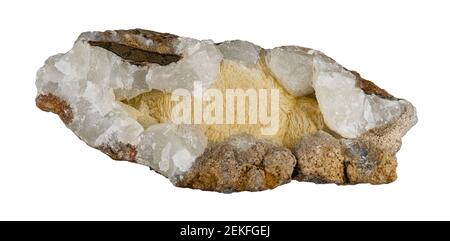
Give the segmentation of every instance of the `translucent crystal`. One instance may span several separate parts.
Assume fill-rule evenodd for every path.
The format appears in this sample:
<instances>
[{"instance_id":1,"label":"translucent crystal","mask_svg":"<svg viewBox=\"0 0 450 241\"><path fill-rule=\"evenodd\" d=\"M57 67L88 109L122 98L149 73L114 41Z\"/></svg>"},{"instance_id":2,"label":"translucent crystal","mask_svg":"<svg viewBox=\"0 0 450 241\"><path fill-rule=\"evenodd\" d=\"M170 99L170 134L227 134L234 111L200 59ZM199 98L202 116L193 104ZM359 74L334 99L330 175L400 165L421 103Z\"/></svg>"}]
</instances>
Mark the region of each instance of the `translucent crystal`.
<instances>
[{"instance_id":1,"label":"translucent crystal","mask_svg":"<svg viewBox=\"0 0 450 241\"><path fill-rule=\"evenodd\" d=\"M143 130L141 125L127 114L120 105L116 104L113 89L127 89L137 91L145 91L149 88L145 86L141 89L133 87L133 73L139 69L125 62L119 57L110 52L100 48L91 46L81 38L68 53L54 56L47 60L46 65L39 70L37 76L37 86L40 94L52 93L69 103L74 113L74 119L68 126L89 145L100 146L105 144L124 143L135 144L138 137Z\"/></svg>"},{"instance_id":2,"label":"translucent crystal","mask_svg":"<svg viewBox=\"0 0 450 241\"><path fill-rule=\"evenodd\" d=\"M190 168L196 157L202 154L207 145L207 141L203 134L197 129L191 126L183 125L178 125L167 123L162 123L160 124L152 125L143 132L140 138L140 142L138 148L138 162L151 167L165 176L174 178L182 174Z\"/></svg>"},{"instance_id":3,"label":"translucent crystal","mask_svg":"<svg viewBox=\"0 0 450 241\"><path fill-rule=\"evenodd\" d=\"M341 66L319 52L314 53L314 68L315 76L313 82L316 97L325 121L328 127L346 138L356 138L361 134L375 127L379 126L388 122L402 114L404 110L402 101L384 99L376 95L367 95L361 88L357 87L356 78L352 73L346 70Z\"/></svg>"},{"instance_id":4,"label":"translucent crystal","mask_svg":"<svg viewBox=\"0 0 450 241\"><path fill-rule=\"evenodd\" d=\"M307 49L293 46L285 46L267 50L266 55L266 61L270 70L285 89L291 94L295 96L304 96L313 93L314 89L312 88L313 66L313 59L311 54L309 54Z\"/></svg>"},{"instance_id":5,"label":"translucent crystal","mask_svg":"<svg viewBox=\"0 0 450 241\"><path fill-rule=\"evenodd\" d=\"M222 59L222 55L215 46L213 42L205 40L201 41L189 38L182 38L180 37L175 47L176 49L176 53L182 55L182 58L177 62L172 63L166 66L155 66L149 69L146 79L147 84L155 89L171 92L176 89L179 88L187 89L192 91L194 88L194 82L199 81L204 89L208 88L214 81L219 71L220 63Z\"/></svg>"},{"instance_id":6,"label":"translucent crystal","mask_svg":"<svg viewBox=\"0 0 450 241\"><path fill-rule=\"evenodd\" d=\"M292 46L276 48L264 51L258 46L248 42L239 40L223 42L217 45L208 40L202 41L170 35L151 33L158 36L153 40L133 31L125 34L114 31L103 32L89 32L81 34L71 50L64 54L60 54L50 57L37 74L36 85L38 89L38 96L52 94L68 105L73 115L73 119L66 123L70 129L89 145L99 148L105 146L110 149L120 151L123 146L130 145L137 150L137 162L149 166L168 177L176 178L188 171L195 159L203 153L207 144L206 137L196 127L163 123L149 115L138 123L136 115L141 114L136 107L126 105L120 101L130 99L154 89L169 93L178 88L192 90L195 82L200 81L204 91L223 76L237 76L232 80L250 80L242 77L263 78L266 74L264 64L283 88L296 97L314 93L327 127L346 138L354 138L371 129L387 123L398 117L403 112L404 102L366 94L358 85L356 76L331 59L318 51ZM106 48L93 44L92 41L105 41L109 44L125 45L128 51L137 51L137 44L150 54L159 55L176 55L176 60L166 64L162 64L155 62L135 63ZM236 138L230 141L237 149L249 149L253 144L252 139ZM222 60L234 62L226 62L232 67L221 71ZM258 61L265 54L265 61ZM255 75L243 75L251 72Z\"/></svg>"},{"instance_id":7,"label":"translucent crystal","mask_svg":"<svg viewBox=\"0 0 450 241\"><path fill-rule=\"evenodd\" d=\"M249 68L254 68L257 64L261 51L261 47L258 46L246 41L236 40L231 41L227 41L220 43L217 47L222 53L224 58L229 60L234 61Z\"/></svg>"}]
</instances>

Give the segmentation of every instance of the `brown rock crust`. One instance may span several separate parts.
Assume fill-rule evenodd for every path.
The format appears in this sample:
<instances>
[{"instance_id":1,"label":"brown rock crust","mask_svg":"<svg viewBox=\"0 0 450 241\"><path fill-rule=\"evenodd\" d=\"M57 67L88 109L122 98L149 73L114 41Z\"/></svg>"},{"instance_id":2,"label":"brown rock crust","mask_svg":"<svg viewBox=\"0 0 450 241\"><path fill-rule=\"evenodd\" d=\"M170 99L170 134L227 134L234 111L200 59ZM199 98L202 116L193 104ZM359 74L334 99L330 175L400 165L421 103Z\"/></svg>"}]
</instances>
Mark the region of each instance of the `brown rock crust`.
<instances>
[{"instance_id":1,"label":"brown rock crust","mask_svg":"<svg viewBox=\"0 0 450 241\"><path fill-rule=\"evenodd\" d=\"M397 177L396 171L397 163L395 155L401 147L401 139L411 127L417 123L417 120L415 108L409 103L405 101L405 111L400 117L385 125L371 130L367 132L355 139L341 139L332 136L326 132L320 131L315 134L302 138L299 143L292 149L298 161L295 173L294 178L300 181L307 181L319 183L354 184L360 183L381 184L385 184L395 181Z\"/></svg>"},{"instance_id":2,"label":"brown rock crust","mask_svg":"<svg viewBox=\"0 0 450 241\"><path fill-rule=\"evenodd\" d=\"M298 145L294 147L294 154L297 159L297 164L296 168L299 174L295 178L299 181L308 181L318 183L330 183L343 184L346 182L345 177L345 169L344 162L345 158L342 149L341 144L338 139L323 131L319 131L315 134L302 138Z\"/></svg>"},{"instance_id":3,"label":"brown rock crust","mask_svg":"<svg viewBox=\"0 0 450 241\"><path fill-rule=\"evenodd\" d=\"M142 65L146 64L155 63L161 65L167 65L171 63L176 62L182 58L180 55L170 54L162 54L155 51L151 51L138 48L119 43L102 41L89 41L89 45L100 47L112 52L131 63L137 65Z\"/></svg>"},{"instance_id":4,"label":"brown rock crust","mask_svg":"<svg viewBox=\"0 0 450 241\"><path fill-rule=\"evenodd\" d=\"M309 114L296 116L297 112L290 113L289 118L295 120L306 120L308 116L320 116L309 121L294 122L286 135L290 138L284 145L290 148L294 145L292 151L273 142L267 141L248 134L238 134L217 142L212 142L203 154L199 156L187 172L172 179L177 186L218 192L255 191L271 189L295 179L301 181L320 183L334 183L339 185L363 183L382 184L393 182L397 177L396 171L397 161L395 156L401 145L401 139L411 127L417 123L416 110L409 102L396 98L370 81L363 78L356 71L350 71L356 76L357 84L366 94L397 101L404 101L404 111L401 116L380 127L371 130L354 139L345 139L324 126L320 111L312 93L313 101L299 101L288 109L301 111ZM103 48L117 55L131 64L140 65L158 64L163 66L179 61L183 56L175 54L174 46L179 36L140 29L84 33L80 36L92 46ZM63 99L53 94L39 94L36 99L36 104L41 110L56 113L66 125L70 125L74 118L74 112L69 104ZM136 146L126 143L107 143L109 144L94 147L116 160L136 162L137 152ZM300 126L298 123L306 123L305 126L310 127L301 138L293 129ZM264 73L275 80L270 72L263 67ZM236 79L237 74L227 79L227 84ZM221 64L222 71L225 66L233 70L234 66ZM250 79L245 74L242 82ZM235 70L229 73L240 73ZM153 106L148 112L154 111ZM264 57L261 63L264 67ZM288 136L292 133L293 137Z\"/></svg>"},{"instance_id":5,"label":"brown rock crust","mask_svg":"<svg viewBox=\"0 0 450 241\"><path fill-rule=\"evenodd\" d=\"M361 77L359 73L355 71L351 71L355 76L358 84L361 89L368 95L374 94L382 98L393 100L398 100L398 99L390 94L385 90L379 87L374 83Z\"/></svg>"},{"instance_id":6,"label":"brown rock crust","mask_svg":"<svg viewBox=\"0 0 450 241\"><path fill-rule=\"evenodd\" d=\"M99 146L97 149L108 155L111 159L122 161L122 160L132 162L136 162L137 150L136 146L129 144L120 143L115 147L105 145Z\"/></svg>"},{"instance_id":7,"label":"brown rock crust","mask_svg":"<svg viewBox=\"0 0 450 241\"><path fill-rule=\"evenodd\" d=\"M63 122L67 125L68 124L72 121L73 117L72 109L71 108L69 104L65 101L54 95L50 93L48 94L42 94L37 96L35 100L36 104L37 107L44 111L48 112L52 112L58 115Z\"/></svg>"},{"instance_id":8,"label":"brown rock crust","mask_svg":"<svg viewBox=\"0 0 450 241\"><path fill-rule=\"evenodd\" d=\"M350 184L364 183L379 184L389 183L395 181L397 177L396 171L397 163L395 155L400 149L401 145L401 140L408 130L417 123L416 109L408 102L402 100L405 104L403 114L398 118L383 126L371 130L365 133L356 139L347 140L344 146L346 147L348 160L347 164L346 173Z\"/></svg>"},{"instance_id":9,"label":"brown rock crust","mask_svg":"<svg viewBox=\"0 0 450 241\"><path fill-rule=\"evenodd\" d=\"M257 139L247 134L240 134L231 137L217 144L210 146L200 158L199 156L191 169L175 184L180 187L186 187L205 190L222 192L251 191L257 191L274 188L290 181L291 177L296 161L290 150L267 141Z\"/></svg>"},{"instance_id":10,"label":"brown rock crust","mask_svg":"<svg viewBox=\"0 0 450 241\"><path fill-rule=\"evenodd\" d=\"M51 94L41 94L37 96L36 100L36 106L42 110L47 112L51 112L57 114L63 122L67 125L71 123L73 119L73 114L72 109L68 103L57 96ZM123 160L132 162L136 162L137 148L130 144L120 143L114 146L101 145L103 146L92 147L101 151L109 156L115 160Z\"/></svg>"}]
</instances>

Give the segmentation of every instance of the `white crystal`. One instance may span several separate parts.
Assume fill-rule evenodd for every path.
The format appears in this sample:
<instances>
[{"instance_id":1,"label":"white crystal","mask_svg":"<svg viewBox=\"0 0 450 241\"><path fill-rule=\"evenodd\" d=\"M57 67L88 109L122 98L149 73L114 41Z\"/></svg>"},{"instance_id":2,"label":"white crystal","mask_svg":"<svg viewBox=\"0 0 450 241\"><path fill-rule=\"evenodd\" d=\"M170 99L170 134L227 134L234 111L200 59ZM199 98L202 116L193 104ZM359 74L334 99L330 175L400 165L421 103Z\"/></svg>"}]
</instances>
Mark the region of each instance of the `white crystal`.
<instances>
[{"instance_id":1,"label":"white crystal","mask_svg":"<svg viewBox=\"0 0 450 241\"><path fill-rule=\"evenodd\" d=\"M69 126L80 138L90 145L97 146L105 144L112 145L120 143L136 144L138 137L143 130L142 126L127 114L120 105L115 103L114 89L137 89L133 87L133 73L138 70L138 67L130 65L114 54L101 48L91 46L81 38L68 53L53 56L46 61L46 65L38 71L36 82L39 94L52 93L68 103L73 111L74 118ZM145 92L149 87L145 87L140 90Z\"/></svg>"},{"instance_id":2,"label":"white crystal","mask_svg":"<svg viewBox=\"0 0 450 241\"><path fill-rule=\"evenodd\" d=\"M332 60L317 51L314 55L314 77L313 84L317 100L325 122L329 128L340 134L342 136L348 138L354 138L371 129L386 123L399 116L403 113L404 102L400 101L384 99L375 95L367 95L357 86L356 79L354 75Z\"/></svg>"},{"instance_id":3,"label":"white crystal","mask_svg":"<svg viewBox=\"0 0 450 241\"><path fill-rule=\"evenodd\" d=\"M231 41L226 41L217 45L217 47L221 52L223 54L223 58L229 60L234 61L249 68L253 68L257 65L261 51L261 47L258 46L246 41L236 40Z\"/></svg>"},{"instance_id":4,"label":"white crystal","mask_svg":"<svg viewBox=\"0 0 450 241\"><path fill-rule=\"evenodd\" d=\"M228 141L229 144L238 150L243 152L246 151L252 147L256 144L256 140L253 136L246 134L242 134L238 135L235 135L231 137L230 138Z\"/></svg>"},{"instance_id":5,"label":"white crystal","mask_svg":"<svg viewBox=\"0 0 450 241\"><path fill-rule=\"evenodd\" d=\"M375 95L366 95L357 85L355 76L336 62L319 51L293 46L286 46L268 50L266 54L266 60L268 67L283 87L290 93L296 96L306 95L314 92L325 121L328 127L342 136L348 138L354 138L371 129L386 123L399 116L403 111L403 102L395 100L387 100Z\"/></svg>"},{"instance_id":6,"label":"white crystal","mask_svg":"<svg viewBox=\"0 0 450 241\"><path fill-rule=\"evenodd\" d=\"M69 52L50 57L42 68L38 71L36 83L39 94L45 94L52 93L68 103L72 110L74 118L67 126L88 144L96 147L106 145L114 149L120 149L119 144L127 144L136 145L139 153L138 162L149 166L169 177L179 175L188 170L192 163L205 149L207 141L203 134L193 127L177 126L170 124L155 124L145 130L137 121L128 114L129 110L116 100L131 98L152 89L171 90L175 88L184 87L195 81L200 80L208 87L216 77L222 55L210 41L199 41L190 39L180 38L176 47L178 53L183 55L183 59L168 66L150 65L136 66L125 61L113 53L102 48L91 46L87 41L94 40L105 40L93 32L82 34Z\"/></svg>"},{"instance_id":7,"label":"white crystal","mask_svg":"<svg viewBox=\"0 0 450 241\"><path fill-rule=\"evenodd\" d=\"M138 146L138 163L150 166L151 167L165 176L173 178L187 171L195 160L197 156L201 155L206 147L207 143L206 137L195 127L184 125L177 125L169 123L162 123L160 124L152 125L143 132L140 138L140 142Z\"/></svg>"},{"instance_id":8,"label":"white crystal","mask_svg":"<svg viewBox=\"0 0 450 241\"><path fill-rule=\"evenodd\" d=\"M267 50L266 55L266 62L270 70L285 89L291 94L295 96L304 96L313 93L314 89L312 88L313 66L313 59L312 55L308 53L308 50L300 47L290 46L285 46Z\"/></svg>"},{"instance_id":9,"label":"white crystal","mask_svg":"<svg viewBox=\"0 0 450 241\"><path fill-rule=\"evenodd\" d=\"M184 149L180 149L174 153L173 158L174 165L178 167L178 169L182 172L186 172L192 165L196 157L197 156L193 156L188 150Z\"/></svg>"},{"instance_id":10,"label":"white crystal","mask_svg":"<svg viewBox=\"0 0 450 241\"><path fill-rule=\"evenodd\" d=\"M167 177L176 178L188 170L197 157L203 153L207 144L206 136L194 127L165 123L155 124L156 121L150 121L147 130L130 115L133 110L117 101L130 98L153 89L157 89L170 92L177 88L192 89L194 81L200 81L204 90L209 87L220 73L220 64L223 57L227 60L236 62L247 68L254 68L258 62L261 48L246 41L227 41L217 46L212 42L180 37L174 40L173 50L183 58L164 67L158 64L136 65L131 64L104 48L91 46L87 41L120 41L116 32L110 31L107 40L104 35L92 32L82 34L69 52L50 57L38 72L36 83L38 94L53 94L69 104L75 118L67 126L88 144L97 147L104 145L119 150L121 144L130 144L136 146L138 150L137 162L153 168ZM403 101L387 100L375 95L366 95L357 85L355 76L331 59L317 51L296 47L281 47L266 51L266 62L270 70L285 89L295 96L309 95L314 91L327 126L339 134L347 138L354 138L368 130L386 123L399 116L403 111ZM249 148L253 142L244 138L238 138L232 143L241 149ZM159 44L134 35L135 40L147 46Z\"/></svg>"},{"instance_id":11,"label":"white crystal","mask_svg":"<svg viewBox=\"0 0 450 241\"><path fill-rule=\"evenodd\" d=\"M203 89L207 89L215 80L219 71L222 55L212 41L205 40L201 41L189 38L184 38L180 37L175 47L176 49L176 54L182 55L181 59L166 66L155 65L152 69L151 67L146 77L146 81L152 88L168 92L171 92L178 88L186 89L192 91L194 88L194 82L199 81L202 85Z\"/></svg>"}]
</instances>

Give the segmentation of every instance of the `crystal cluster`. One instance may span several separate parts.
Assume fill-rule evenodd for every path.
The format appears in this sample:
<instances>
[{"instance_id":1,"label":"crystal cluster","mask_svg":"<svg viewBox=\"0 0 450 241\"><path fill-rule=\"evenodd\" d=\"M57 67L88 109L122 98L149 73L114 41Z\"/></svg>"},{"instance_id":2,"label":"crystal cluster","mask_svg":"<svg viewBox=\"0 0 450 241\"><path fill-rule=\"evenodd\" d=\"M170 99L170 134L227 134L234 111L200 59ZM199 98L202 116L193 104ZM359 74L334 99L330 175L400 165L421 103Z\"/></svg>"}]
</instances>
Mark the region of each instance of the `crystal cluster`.
<instances>
[{"instance_id":1,"label":"crystal cluster","mask_svg":"<svg viewBox=\"0 0 450 241\"><path fill-rule=\"evenodd\" d=\"M382 184L396 180L396 163L395 154L399 149L402 136L417 122L415 109L408 101L396 98L355 72L346 69L320 51L296 46L287 46L265 49L248 42L237 40L215 43L210 40L199 40L139 29L82 33L69 52L49 57L37 74L36 85L38 90L36 104L40 109L57 113L69 129L89 145L102 151L114 159L135 162L146 166L167 177L177 186L224 192L270 189L293 180L343 184L365 183ZM281 132L277 135L262 137L256 135L251 126L176 125L166 117L171 106L167 96L176 89L194 90L194 83L200 83L203 90L228 87L239 88L252 86L256 88L272 87L281 90Z\"/></svg>"}]
</instances>

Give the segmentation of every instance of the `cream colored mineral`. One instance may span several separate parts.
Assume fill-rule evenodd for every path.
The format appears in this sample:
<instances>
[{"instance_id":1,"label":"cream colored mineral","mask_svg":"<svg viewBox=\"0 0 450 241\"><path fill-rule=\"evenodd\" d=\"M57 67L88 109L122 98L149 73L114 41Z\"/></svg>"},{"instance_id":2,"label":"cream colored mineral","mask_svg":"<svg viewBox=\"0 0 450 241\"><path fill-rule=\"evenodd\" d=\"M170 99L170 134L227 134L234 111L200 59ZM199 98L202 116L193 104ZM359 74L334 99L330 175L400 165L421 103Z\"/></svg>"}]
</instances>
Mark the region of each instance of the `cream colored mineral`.
<instances>
[{"instance_id":1,"label":"cream colored mineral","mask_svg":"<svg viewBox=\"0 0 450 241\"><path fill-rule=\"evenodd\" d=\"M415 109L408 101L395 98L355 72L348 70L317 50L294 46L287 46L265 49L249 42L238 40L215 43L210 40L200 40L140 29L82 33L69 52L50 57L38 71L36 80L37 92L36 104L40 109L58 114L63 121L80 139L117 160L125 160L144 165L167 177L177 186L224 192L241 191L255 191L274 188L293 179L321 183L352 184L365 182L375 184L389 183L396 179L396 152L400 149L401 138L417 121ZM229 90L255 91L276 90L278 103L268 110L278 118L278 122L265 122L260 110L262 103L272 103L273 98L263 102L258 94L258 107L253 107L249 98L241 107L234 106L232 114L245 114L244 123L229 122L176 124L171 115L177 106L173 101L174 92L182 88L193 95L190 103L195 103L211 90L223 95ZM277 128L270 135L260 131L269 125ZM252 123L251 113L259 111L258 122ZM225 102L216 105L225 111L231 108ZM203 110L212 103L208 102L199 104Z\"/></svg>"}]
</instances>

